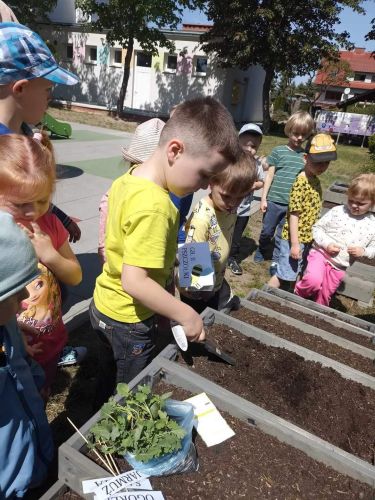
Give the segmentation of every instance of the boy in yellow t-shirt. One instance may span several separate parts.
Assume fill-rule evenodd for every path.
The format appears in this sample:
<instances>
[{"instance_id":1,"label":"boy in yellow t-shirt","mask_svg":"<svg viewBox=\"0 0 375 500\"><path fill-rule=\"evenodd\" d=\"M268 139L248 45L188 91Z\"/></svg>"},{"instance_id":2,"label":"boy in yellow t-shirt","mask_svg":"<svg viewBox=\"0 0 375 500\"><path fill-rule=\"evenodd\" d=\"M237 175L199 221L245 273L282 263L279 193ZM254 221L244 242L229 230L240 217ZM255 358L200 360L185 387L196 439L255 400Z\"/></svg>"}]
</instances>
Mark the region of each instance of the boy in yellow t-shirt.
<instances>
[{"instance_id":1,"label":"boy in yellow t-shirt","mask_svg":"<svg viewBox=\"0 0 375 500\"><path fill-rule=\"evenodd\" d=\"M130 382L150 361L154 351L155 312L182 325L188 339L192 341L203 340L205 336L201 317L194 310L164 290L174 268L178 225L178 212L169 198L169 192L182 197L201 188L207 188L211 178L236 161L240 152L237 134L230 114L220 103L206 96L180 104L161 132L159 145L149 159L133 168L113 183L109 196L105 246L107 258L102 273L97 279L90 314L92 324L102 343L102 351L107 350L110 354L107 368L113 372L98 378L103 387L98 387L97 405L108 397L113 391L115 382Z\"/></svg>"},{"instance_id":2,"label":"boy in yellow t-shirt","mask_svg":"<svg viewBox=\"0 0 375 500\"><path fill-rule=\"evenodd\" d=\"M213 291L193 292L184 289L180 290L181 300L190 306L200 314L207 306L216 309L220 309L225 270L230 252L233 234L237 216L237 209L243 198L252 191L256 178L256 166L254 157L248 151L242 151L237 163L230 166L224 171L212 178L210 182L211 193L200 201L194 209L186 225L185 230L189 241L200 242L208 242L215 271L215 285Z\"/></svg>"}]
</instances>

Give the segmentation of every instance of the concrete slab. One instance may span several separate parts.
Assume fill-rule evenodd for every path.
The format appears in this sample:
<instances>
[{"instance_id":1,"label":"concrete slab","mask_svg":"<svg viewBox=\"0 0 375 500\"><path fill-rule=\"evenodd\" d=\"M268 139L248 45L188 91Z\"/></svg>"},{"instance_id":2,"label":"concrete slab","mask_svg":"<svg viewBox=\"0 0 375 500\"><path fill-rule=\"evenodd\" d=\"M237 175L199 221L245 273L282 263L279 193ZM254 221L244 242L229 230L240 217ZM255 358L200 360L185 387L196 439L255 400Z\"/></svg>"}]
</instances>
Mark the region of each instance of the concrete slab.
<instances>
[{"instance_id":1,"label":"concrete slab","mask_svg":"<svg viewBox=\"0 0 375 500\"><path fill-rule=\"evenodd\" d=\"M104 193L97 193L85 198L77 199L63 203L59 203L59 207L66 213L73 217L80 219L81 221L90 219L94 218L98 218L98 209L100 200Z\"/></svg>"},{"instance_id":2,"label":"concrete slab","mask_svg":"<svg viewBox=\"0 0 375 500\"><path fill-rule=\"evenodd\" d=\"M81 228L82 234L81 240L75 243L71 244L73 250L75 254L91 253L97 251L98 243L98 226L99 226L97 218L93 218L85 220L79 223L79 227Z\"/></svg>"},{"instance_id":3,"label":"concrete slab","mask_svg":"<svg viewBox=\"0 0 375 500\"><path fill-rule=\"evenodd\" d=\"M82 175L65 179L58 179L55 192L53 198L53 203L59 206L63 203L69 202L74 200L85 199L92 196L102 195L108 190L112 183L113 180L82 172ZM98 206L93 204L92 208L94 214L97 212Z\"/></svg>"}]
</instances>

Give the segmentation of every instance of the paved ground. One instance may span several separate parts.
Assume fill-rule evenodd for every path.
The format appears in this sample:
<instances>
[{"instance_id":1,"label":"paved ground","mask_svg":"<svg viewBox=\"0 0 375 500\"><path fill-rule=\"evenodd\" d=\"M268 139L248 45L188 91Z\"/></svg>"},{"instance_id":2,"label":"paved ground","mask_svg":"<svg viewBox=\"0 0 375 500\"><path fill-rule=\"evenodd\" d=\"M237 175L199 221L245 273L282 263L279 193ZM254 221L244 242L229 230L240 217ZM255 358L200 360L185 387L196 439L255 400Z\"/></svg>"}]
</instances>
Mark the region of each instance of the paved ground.
<instances>
[{"instance_id":1,"label":"paved ground","mask_svg":"<svg viewBox=\"0 0 375 500\"><path fill-rule=\"evenodd\" d=\"M58 166L57 171L58 180L53 200L55 204L70 216L77 220L82 232L81 241L71 245L80 262L83 270L83 280L80 286L69 288L69 296L64 308L64 320L70 332L87 317L87 308L92 296L95 280L100 271L100 266L97 254L99 216L98 209L100 198L109 188L113 180L122 174L125 170L126 166L121 157L121 146L128 146L133 134L103 128L80 124L72 123L73 134L71 139L53 139ZM195 194L192 207L205 192L201 191ZM258 204L253 204L252 211L258 210Z\"/></svg>"},{"instance_id":2,"label":"paved ground","mask_svg":"<svg viewBox=\"0 0 375 500\"><path fill-rule=\"evenodd\" d=\"M84 316L91 298L96 277L101 269L97 256L98 228L98 207L101 196L106 192L114 179L123 173L125 165L121 159L121 146L128 146L132 134L107 129L72 123L73 133L72 139L53 139L58 166L57 171L58 179L53 200L55 204L69 215L77 219L82 232L81 241L71 245L81 263L83 270L83 281L79 286L70 288L69 297L64 308L64 319L70 331L81 322Z\"/></svg>"}]
</instances>

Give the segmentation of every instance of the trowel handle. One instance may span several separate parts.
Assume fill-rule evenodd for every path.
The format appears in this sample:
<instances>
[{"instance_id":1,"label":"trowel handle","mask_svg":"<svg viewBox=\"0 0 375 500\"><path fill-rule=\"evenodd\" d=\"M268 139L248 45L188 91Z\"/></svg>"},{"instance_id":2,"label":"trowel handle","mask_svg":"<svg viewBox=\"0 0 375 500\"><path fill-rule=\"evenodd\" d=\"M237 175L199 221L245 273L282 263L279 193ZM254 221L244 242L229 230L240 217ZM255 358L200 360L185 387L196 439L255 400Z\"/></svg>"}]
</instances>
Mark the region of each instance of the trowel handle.
<instances>
[{"instance_id":1,"label":"trowel handle","mask_svg":"<svg viewBox=\"0 0 375 500\"><path fill-rule=\"evenodd\" d=\"M172 332L176 342L179 347L182 351L186 351L188 348L188 343L186 335L182 326L178 324L174 324L174 326L172 326Z\"/></svg>"}]
</instances>

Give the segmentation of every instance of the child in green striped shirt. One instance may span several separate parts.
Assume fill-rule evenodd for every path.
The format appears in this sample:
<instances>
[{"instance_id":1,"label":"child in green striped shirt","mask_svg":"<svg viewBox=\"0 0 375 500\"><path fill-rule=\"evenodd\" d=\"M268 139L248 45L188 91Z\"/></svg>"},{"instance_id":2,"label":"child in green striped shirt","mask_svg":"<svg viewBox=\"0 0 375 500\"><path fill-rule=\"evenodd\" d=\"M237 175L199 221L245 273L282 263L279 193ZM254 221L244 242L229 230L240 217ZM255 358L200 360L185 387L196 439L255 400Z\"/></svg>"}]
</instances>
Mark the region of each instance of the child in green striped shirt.
<instances>
[{"instance_id":1,"label":"child in green striped shirt","mask_svg":"<svg viewBox=\"0 0 375 500\"><path fill-rule=\"evenodd\" d=\"M275 272L279 255L281 231L284 223L289 201L290 191L296 176L304 169L303 152L302 143L311 135L314 129L314 121L310 114L304 111L298 111L291 116L286 123L284 131L289 140L287 145L278 146L273 149L267 160L269 167L264 184L261 202L261 209L264 214L262 229L259 240L259 246L254 256L254 262L258 263L266 260L266 254L273 237L275 242L272 258L272 263L270 269L271 277Z\"/></svg>"}]
</instances>

